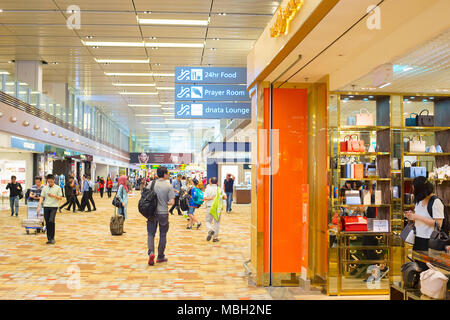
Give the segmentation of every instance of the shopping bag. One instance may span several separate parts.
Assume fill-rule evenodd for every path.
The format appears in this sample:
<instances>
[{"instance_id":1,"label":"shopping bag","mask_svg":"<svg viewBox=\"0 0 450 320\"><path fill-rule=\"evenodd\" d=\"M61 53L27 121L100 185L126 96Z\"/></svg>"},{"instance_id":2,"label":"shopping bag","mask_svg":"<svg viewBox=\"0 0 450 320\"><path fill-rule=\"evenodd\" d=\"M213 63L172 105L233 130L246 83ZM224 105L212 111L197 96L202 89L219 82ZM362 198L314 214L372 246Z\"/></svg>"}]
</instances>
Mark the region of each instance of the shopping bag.
<instances>
[{"instance_id":1,"label":"shopping bag","mask_svg":"<svg viewBox=\"0 0 450 320\"><path fill-rule=\"evenodd\" d=\"M349 152L364 152L365 150L364 142L363 140L359 140L359 136L358 135L352 135L351 138L351 140L349 142L350 146L350 150L347 151ZM353 138L355 136L356 138L354 141Z\"/></svg>"},{"instance_id":2,"label":"shopping bag","mask_svg":"<svg viewBox=\"0 0 450 320\"><path fill-rule=\"evenodd\" d=\"M343 152L350 152L348 151L349 147L349 141L351 140L351 136L349 135L344 137L344 141L341 141L340 144L340 151ZM348 139L348 140L345 139L349 138Z\"/></svg>"}]
</instances>

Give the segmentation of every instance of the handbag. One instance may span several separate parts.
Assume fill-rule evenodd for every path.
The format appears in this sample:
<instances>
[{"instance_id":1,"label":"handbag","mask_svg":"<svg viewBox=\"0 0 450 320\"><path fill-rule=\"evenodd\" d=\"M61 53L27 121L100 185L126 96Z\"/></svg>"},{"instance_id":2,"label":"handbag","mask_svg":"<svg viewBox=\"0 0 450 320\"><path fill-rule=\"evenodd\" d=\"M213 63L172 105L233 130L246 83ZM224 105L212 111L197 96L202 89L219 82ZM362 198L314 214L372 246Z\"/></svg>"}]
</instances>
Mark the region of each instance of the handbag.
<instances>
[{"instance_id":1,"label":"handbag","mask_svg":"<svg viewBox=\"0 0 450 320\"><path fill-rule=\"evenodd\" d=\"M443 153L442 147L440 145L436 145L436 153Z\"/></svg>"},{"instance_id":2,"label":"handbag","mask_svg":"<svg viewBox=\"0 0 450 320\"><path fill-rule=\"evenodd\" d=\"M356 119L355 114L359 112L357 111L353 111L351 115L347 117L347 125L352 126L356 125Z\"/></svg>"},{"instance_id":3,"label":"handbag","mask_svg":"<svg viewBox=\"0 0 450 320\"><path fill-rule=\"evenodd\" d=\"M361 201L360 192L357 190L346 190L345 193L345 200L347 205L361 205Z\"/></svg>"},{"instance_id":4,"label":"handbag","mask_svg":"<svg viewBox=\"0 0 450 320\"><path fill-rule=\"evenodd\" d=\"M416 232L416 228L413 221L409 221L408 223L402 231L400 235L403 241L412 245L414 245L415 241Z\"/></svg>"},{"instance_id":5,"label":"handbag","mask_svg":"<svg viewBox=\"0 0 450 320\"><path fill-rule=\"evenodd\" d=\"M411 205L409 204L413 204L414 199L414 195L410 193L405 193L404 196L404 204Z\"/></svg>"},{"instance_id":6,"label":"handbag","mask_svg":"<svg viewBox=\"0 0 450 320\"><path fill-rule=\"evenodd\" d=\"M342 224L341 226L343 231L357 231L355 232L362 231L367 231L367 226L368 222L366 217L356 216L343 216L341 222L342 220Z\"/></svg>"},{"instance_id":7,"label":"handbag","mask_svg":"<svg viewBox=\"0 0 450 320\"><path fill-rule=\"evenodd\" d=\"M358 164L354 164L354 179L363 179L364 177L364 164L360 163Z\"/></svg>"},{"instance_id":8,"label":"handbag","mask_svg":"<svg viewBox=\"0 0 450 320\"><path fill-rule=\"evenodd\" d=\"M436 223L435 222L435 227L430 237L429 242L429 248L434 250L441 251L445 251L445 247L450 244L449 236L448 236L446 232L442 231L438 224Z\"/></svg>"},{"instance_id":9,"label":"handbag","mask_svg":"<svg viewBox=\"0 0 450 320\"><path fill-rule=\"evenodd\" d=\"M408 143L408 148L409 152L426 152L426 142L422 139L423 138L419 135L417 140L413 139L411 139Z\"/></svg>"},{"instance_id":10,"label":"handbag","mask_svg":"<svg viewBox=\"0 0 450 320\"><path fill-rule=\"evenodd\" d=\"M436 148L433 144L432 146L430 146L427 152L430 153L436 153L437 151L436 152Z\"/></svg>"},{"instance_id":11,"label":"handbag","mask_svg":"<svg viewBox=\"0 0 450 320\"><path fill-rule=\"evenodd\" d=\"M445 299L447 292L447 286L448 278L441 272L434 268L432 264L426 263L429 269L420 273L420 289L421 293L435 299Z\"/></svg>"},{"instance_id":12,"label":"handbag","mask_svg":"<svg viewBox=\"0 0 450 320\"><path fill-rule=\"evenodd\" d=\"M340 151L343 152L348 152L349 144L348 144L351 139L351 137L352 136L348 135L344 137L344 141L341 141L340 144ZM347 137L350 140L346 140Z\"/></svg>"},{"instance_id":13,"label":"handbag","mask_svg":"<svg viewBox=\"0 0 450 320\"><path fill-rule=\"evenodd\" d=\"M418 114L416 113L411 113L409 118L406 118L405 121L405 126L417 126L417 118ZM416 115L416 117L412 117L412 115Z\"/></svg>"},{"instance_id":14,"label":"handbag","mask_svg":"<svg viewBox=\"0 0 450 320\"><path fill-rule=\"evenodd\" d=\"M373 116L367 109L363 108L364 109L360 109L360 113L355 115L355 124L358 126L372 126L373 124ZM361 112L365 109L366 113Z\"/></svg>"},{"instance_id":15,"label":"handbag","mask_svg":"<svg viewBox=\"0 0 450 320\"><path fill-rule=\"evenodd\" d=\"M351 139L348 143L350 144L350 149L352 149L347 151L349 152L364 152L365 150L364 141L359 139L358 135L353 135L352 134ZM356 140L353 140L352 136L356 136Z\"/></svg>"},{"instance_id":16,"label":"handbag","mask_svg":"<svg viewBox=\"0 0 450 320\"><path fill-rule=\"evenodd\" d=\"M117 189L116 194L113 199L112 202L113 206L119 208L123 207L122 206L122 202L121 202L119 197L117 195L118 191Z\"/></svg>"},{"instance_id":17,"label":"handbag","mask_svg":"<svg viewBox=\"0 0 450 320\"><path fill-rule=\"evenodd\" d=\"M418 287L419 282L420 278L420 274L423 270L422 269L417 262L416 262L409 257L407 258L412 261L406 263L401 266L402 277L403 283L403 287L406 288L413 289L417 289Z\"/></svg>"},{"instance_id":18,"label":"handbag","mask_svg":"<svg viewBox=\"0 0 450 320\"><path fill-rule=\"evenodd\" d=\"M425 109L423 110L422 110L416 118L417 120L417 126L424 127L433 127L434 125L434 115L429 115L429 110ZM423 111L424 112L426 111L427 114L426 115L422 115Z\"/></svg>"}]
</instances>

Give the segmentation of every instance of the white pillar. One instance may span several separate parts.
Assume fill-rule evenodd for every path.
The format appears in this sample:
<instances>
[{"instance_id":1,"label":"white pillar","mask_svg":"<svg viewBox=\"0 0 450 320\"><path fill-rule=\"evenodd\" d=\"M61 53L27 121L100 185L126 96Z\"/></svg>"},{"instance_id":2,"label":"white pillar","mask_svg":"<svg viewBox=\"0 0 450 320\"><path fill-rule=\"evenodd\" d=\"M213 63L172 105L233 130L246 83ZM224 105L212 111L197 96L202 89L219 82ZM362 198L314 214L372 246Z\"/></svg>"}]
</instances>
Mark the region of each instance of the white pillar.
<instances>
[{"instance_id":1,"label":"white pillar","mask_svg":"<svg viewBox=\"0 0 450 320\"><path fill-rule=\"evenodd\" d=\"M42 91L42 61L24 60L15 61L15 71L16 81L24 82L28 84L32 88L38 91Z\"/></svg>"},{"instance_id":2,"label":"white pillar","mask_svg":"<svg viewBox=\"0 0 450 320\"><path fill-rule=\"evenodd\" d=\"M69 105L69 94L68 85L67 83L55 82L44 82L43 85L43 93L63 106L68 107Z\"/></svg>"}]
</instances>

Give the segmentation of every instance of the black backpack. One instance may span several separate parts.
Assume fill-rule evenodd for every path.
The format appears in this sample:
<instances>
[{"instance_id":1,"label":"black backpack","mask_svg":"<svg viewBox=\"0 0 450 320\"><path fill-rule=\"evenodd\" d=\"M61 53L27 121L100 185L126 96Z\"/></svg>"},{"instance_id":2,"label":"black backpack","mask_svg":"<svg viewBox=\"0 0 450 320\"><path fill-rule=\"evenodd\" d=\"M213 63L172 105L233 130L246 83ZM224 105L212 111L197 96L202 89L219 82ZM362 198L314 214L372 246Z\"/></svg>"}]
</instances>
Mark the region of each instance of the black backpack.
<instances>
[{"instance_id":1,"label":"black backpack","mask_svg":"<svg viewBox=\"0 0 450 320\"><path fill-rule=\"evenodd\" d=\"M150 219L155 218L158 202L157 194L154 190L154 185L155 187L156 180L154 180L151 184L151 185L150 189L146 188L142 191L140 201L139 199L138 208L139 211L145 218Z\"/></svg>"},{"instance_id":2,"label":"black backpack","mask_svg":"<svg viewBox=\"0 0 450 320\"><path fill-rule=\"evenodd\" d=\"M450 225L448 209L445 205L443 201L441 199L441 201L444 205L444 217L441 228L441 231L445 232L448 236L450 229ZM432 208L435 200L440 198L434 195L430 199L427 206L427 210L430 216L433 217L433 213Z\"/></svg>"},{"instance_id":3,"label":"black backpack","mask_svg":"<svg viewBox=\"0 0 450 320\"><path fill-rule=\"evenodd\" d=\"M417 289L419 284L420 276L420 272L424 271L417 262L416 262L409 257L407 258L412 261L406 263L401 266L401 268L403 283L404 288L411 289Z\"/></svg>"},{"instance_id":4,"label":"black backpack","mask_svg":"<svg viewBox=\"0 0 450 320\"><path fill-rule=\"evenodd\" d=\"M188 192L184 191L182 195L180 196L179 201L179 205L181 210L184 211L188 211L189 209L190 196Z\"/></svg>"}]
</instances>

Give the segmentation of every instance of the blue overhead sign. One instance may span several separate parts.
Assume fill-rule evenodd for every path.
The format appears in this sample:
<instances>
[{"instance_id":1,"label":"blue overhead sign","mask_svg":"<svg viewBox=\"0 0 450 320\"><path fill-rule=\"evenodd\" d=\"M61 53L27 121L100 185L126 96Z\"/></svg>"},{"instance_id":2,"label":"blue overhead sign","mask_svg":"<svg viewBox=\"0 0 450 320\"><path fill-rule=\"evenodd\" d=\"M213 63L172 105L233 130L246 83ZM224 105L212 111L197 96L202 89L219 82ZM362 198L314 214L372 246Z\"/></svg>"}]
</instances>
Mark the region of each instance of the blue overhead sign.
<instances>
[{"instance_id":1,"label":"blue overhead sign","mask_svg":"<svg viewBox=\"0 0 450 320\"><path fill-rule=\"evenodd\" d=\"M209 84L246 84L247 80L247 68L227 67L175 67L175 83L186 83Z\"/></svg>"},{"instance_id":2,"label":"blue overhead sign","mask_svg":"<svg viewBox=\"0 0 450 320\"><path fill-rule=\"evenodd\" d=\"M251 103L237 103L215 102L176 102L175 105L175 118L182 119L251 119Z\"/></svg>"},{"instance_id":3,"label":"blue overhead sign","mask_svg":"<svg viewBox=\"0 0 450 320\"><path fill-rule=\"evenodd\" d=\"M249 101L250 99L249 94L245 85L191 85L175 84L175 101L187 101L191 100L196 101Z\"/></svg>"},{"instance_id":4,"label":"blue overhead sign","mask_svg":"<svg viewBox=\"0 0 450 320\"><path fill-rule=\"evenodd\" d=\"M35 152L42 153L45 151L45 144L40 143L12 136L11 139L11 146L12 148L16 148L33 151Z\"/></svg>"}]
</instances>

